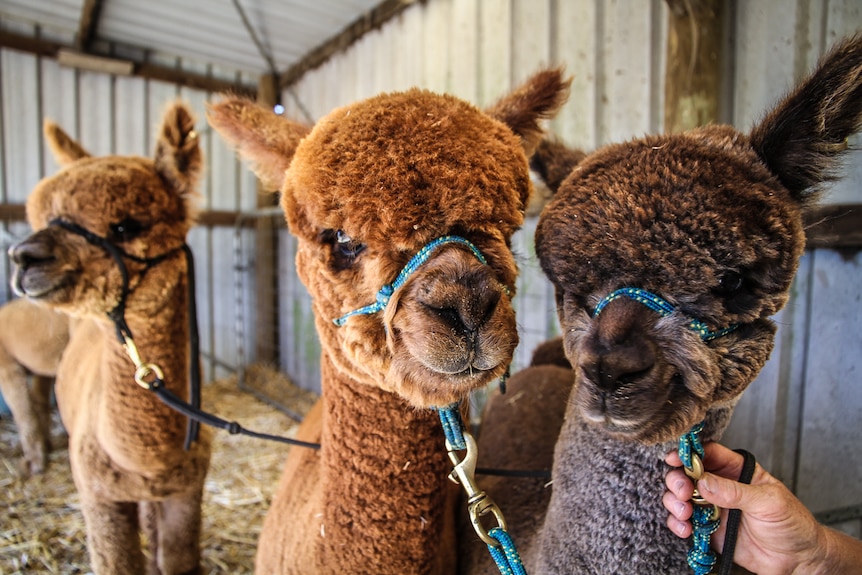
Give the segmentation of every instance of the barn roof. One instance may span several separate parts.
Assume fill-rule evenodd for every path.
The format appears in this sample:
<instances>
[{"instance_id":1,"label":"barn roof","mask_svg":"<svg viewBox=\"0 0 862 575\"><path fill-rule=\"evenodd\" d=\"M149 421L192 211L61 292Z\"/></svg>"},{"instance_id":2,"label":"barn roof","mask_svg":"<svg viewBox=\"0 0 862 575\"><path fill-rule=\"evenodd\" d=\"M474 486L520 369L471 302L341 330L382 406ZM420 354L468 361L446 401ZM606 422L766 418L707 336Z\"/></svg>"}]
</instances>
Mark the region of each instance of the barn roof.
<instances>
[{"instance_id":1,"label":"barn roof","mask_svg":"<svg viewBox=\"0 0 862 575\"><path fill-rule=\"evenodd\" d=\"M1 0L0 5L0 45L50 56L59 56L60 62L80 67L101 66L100 71L149 75L160 70L168 76L180 69L194 81L196 75L254 86L261 75L272 74L279 78L279 86L288 85L309 69L398 13L413 0L32 0ZM174 78L164 77L182 83L182 78L174 73ZM92 56L108 58L99 61Z\"/></svg>"}]
</instances>

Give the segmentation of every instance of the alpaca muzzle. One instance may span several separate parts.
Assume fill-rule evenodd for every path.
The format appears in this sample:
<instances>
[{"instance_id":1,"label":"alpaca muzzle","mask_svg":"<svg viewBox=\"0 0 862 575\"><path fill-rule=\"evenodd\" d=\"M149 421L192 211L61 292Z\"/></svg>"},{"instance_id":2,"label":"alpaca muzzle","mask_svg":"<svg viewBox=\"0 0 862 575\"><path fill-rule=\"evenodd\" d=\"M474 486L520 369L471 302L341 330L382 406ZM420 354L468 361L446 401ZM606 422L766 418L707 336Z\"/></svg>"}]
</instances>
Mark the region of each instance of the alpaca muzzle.
<instances>
[{"instance_id":1,"label":"alpaca muzzle","mask_svg":"<svg viewBox=\"0 0 862 575\"><path fill-rule=\"evenodd\" d=\"M60 246L53 234L49 231L42 231L32 235L10 247L7 254L14 265L13 276L11 282L12 289L17 295L37 299L44 298L66 283L63 266L59 264L56 251Z\"/></svg>"},{"instance_id":2,"label":"alpaca muzzle","mask_svg":"<svg viewBox=\"0 0 862 575\"><path fill-rule=\"evenodd\" d=\"M425 246L410 259L392 283L382 286L375 296L375 302L352 311L332 320L335 325L339 327L343 326L349 318L355 315L363 315L372 314L385 310L395 291L402 287L413 273L428 260L436 249L444 244L455 243L466 246L484 266L488 262L476 246L461 236L443 236L434 240Z\"/></svg>"}]
</instances>

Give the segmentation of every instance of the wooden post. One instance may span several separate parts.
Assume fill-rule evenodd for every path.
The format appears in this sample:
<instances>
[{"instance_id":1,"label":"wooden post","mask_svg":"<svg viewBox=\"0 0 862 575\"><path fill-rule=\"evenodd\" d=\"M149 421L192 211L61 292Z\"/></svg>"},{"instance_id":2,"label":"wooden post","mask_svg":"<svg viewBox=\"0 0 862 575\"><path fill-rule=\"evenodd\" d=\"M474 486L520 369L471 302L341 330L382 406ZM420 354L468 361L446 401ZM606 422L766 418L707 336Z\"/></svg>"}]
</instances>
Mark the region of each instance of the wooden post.
<instances>
[{"instance_id":1,"label":"wooden post","mask_svg":"<svg viewBox=\"0 0 862 575\"><path fill-rule=\"evenodd\" d=\"M280 343L279 337L278 266L278 245L277 232L279 225L273 216L256 218L255 235L255 282L256 290L254 302L255 308L255 361L278 367ZM257 102L271 109L279 102L278 77L273 75L262 75L258 83ZM257 208L269 208L278 205L278 196L275 191L266 189L258 181L257 188Z\"/></svg>"},{"instance_id":2,"label":"wooden post","mask_svg":"<svg viewBox=\"0 0 862 575\"><path fill-rule=\"evenodd\" d=\"M670 9L667 46L667 67L665 80L664 131L668 133L678 132L719 121L719 105L721 94L721 70L724 34L724 13L726 0L666 0Z\"/></svg>"}]
</instances>

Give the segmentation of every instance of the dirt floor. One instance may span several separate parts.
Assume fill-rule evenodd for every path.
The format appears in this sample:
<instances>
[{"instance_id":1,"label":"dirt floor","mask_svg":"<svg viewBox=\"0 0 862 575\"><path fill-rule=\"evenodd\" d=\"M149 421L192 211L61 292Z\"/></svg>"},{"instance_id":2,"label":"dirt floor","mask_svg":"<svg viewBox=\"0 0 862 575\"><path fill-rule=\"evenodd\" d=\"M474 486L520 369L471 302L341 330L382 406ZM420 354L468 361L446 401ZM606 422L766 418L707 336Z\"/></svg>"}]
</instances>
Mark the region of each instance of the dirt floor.
<instances>
[{"instance_id":1,"label":"dirt floor","mask_svg":"<svg viewBox=\"0 0 862 575\"><path fill-rule=\"evenodd\" d=\"M65 433L56 413L53 418L52 442L55 447L51 455L49 468L45 474L24 479L17 472L21 453L17 433L10 417L0 419L0 563L0 574L89 574L83 521L69 467ZM215 429L212 462L205 486L202 542L204 573L252 574L255 549L263 518L267 510L289 447L280 443L233 435ZM225 419L237 421L246 428L271 434L292 435L297 423L282 412L238 389L235 377L207 384L203 391L203 406ZM248 377L266 383L255 387L278 386L282 392L281 399L294 412L304 414L315 400L313 395L296 388L282 375L270 369L257 367L249 370Z\"/></svg>"}]
</instances>

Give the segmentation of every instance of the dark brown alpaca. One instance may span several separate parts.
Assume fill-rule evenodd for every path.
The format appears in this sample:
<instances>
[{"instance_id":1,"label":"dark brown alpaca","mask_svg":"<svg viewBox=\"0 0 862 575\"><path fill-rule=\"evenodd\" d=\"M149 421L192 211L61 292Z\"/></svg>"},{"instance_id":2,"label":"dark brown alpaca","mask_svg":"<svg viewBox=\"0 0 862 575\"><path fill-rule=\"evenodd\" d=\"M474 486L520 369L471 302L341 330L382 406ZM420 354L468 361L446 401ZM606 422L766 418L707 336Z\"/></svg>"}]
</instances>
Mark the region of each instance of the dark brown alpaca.
<instances>
[{"instance_id":1,"label":"dark brown alpaca","mask_svg":"<svg viewBox=\"0 0 862 575\"><path fill-rule=\"evenodd\" d=\"M520 427L542 427L551 438L559 434L554 453L552 496L535 489L531 498L511 480L490 493L513 521L509 530L519 544L530 574L691 573L685 559L690 543L677 539L665 526L666 513L661 503L667 469L663 457L692 426L704 421L703 441L719 439L741 394L762 368L772 350L775 327L769 318L784 305L805 244L801 215L823 183L833 178L848 138L862 126L862 36L841 42L800 86L785 98L746 136L729 126L708 126L680 134L649 137L600 149L577 164L543 212L536 233L536 247L543 269L554 284L566 355L574 367L574 379L562 372L541 384L557 390L574 385L563 424L555 428L541 407L524 411L499 396L492 399L485 421L518 421ZM483 465L520 467L517 458L501 461L494 456L501 437L483 433L479 442ZM660 297L672 308L660 314L619 289L640 288ZM476 544L465 557L469 573L494 573L492 563L475 561L484 551ZM514 376L510 393L526 389L539 378L532 367ZM535 457L535 442L506 447Z\"/></svg>"},{"instance_id":2,"label":"dark brown alpaca","mask_svg":"<svg viewBox=\"0 0 862 575\"><path fill-rule=\"evenodd\" d=\"M201 494L211 455L207 433L188 451L183 450L187 419L162 404L154 394L135 383L135 366L118 340L114 323L106 316L121 302L124 282L119 265L107 250L75 231L82 228L120 248L129 279L124 316L144 361L159 365L169 390L185 399L188 395L189 357L186 260L181 249L194 218L195 187L203 165L193 119L185 107L178 104L169 108L161 124L154 158L108 156L93 157L55 125L46 121L45 134L62 169L39 183L27 200L27 216L34 233L9 251L16 266L13 284L16 291L80 318L59 366L56 381L56 394L61 416L69 435L69 457L87 528L88 548L93 571L98 574L176 574L200 572ZM147 562L141 549L140 528L149 538L150 558ZM158 258L147 265L141 259Z\"/></svg>"},{"instance_id":3,"label":"dark brown alpaca","mask_svg":"<svg viewBox=\"0 0 862 575\"><path fill-rule=\"evenodd\" d=\"M427 407L448 405L505 373L518 340L511 297L517 270L508 242L521 223L531 189L527 159L542 135L537 121L554 114L566 97L568 84L557 70L538 74L485 113L453 97L418 90L382 95L332 111L311 130L240 99L229 99L210 108L209 121L249 161L268 187L279 190L290 231L300 239L295 266L313 297L317 329L322 345L322 397L297 432L300 438L323 443L319 452L292 449L261 535L256 562L257 573L310 573L443 574L455 571L454 520L456 493L446 477L449 469L439 417ZM435 239L452 235L466 238L487 258L487 266L463 243L443 243L392 295L384 311L347 317L340 328L332 320L375 301L382 286L392 283L410 258Z\"/></svg>"}]
</instances>

